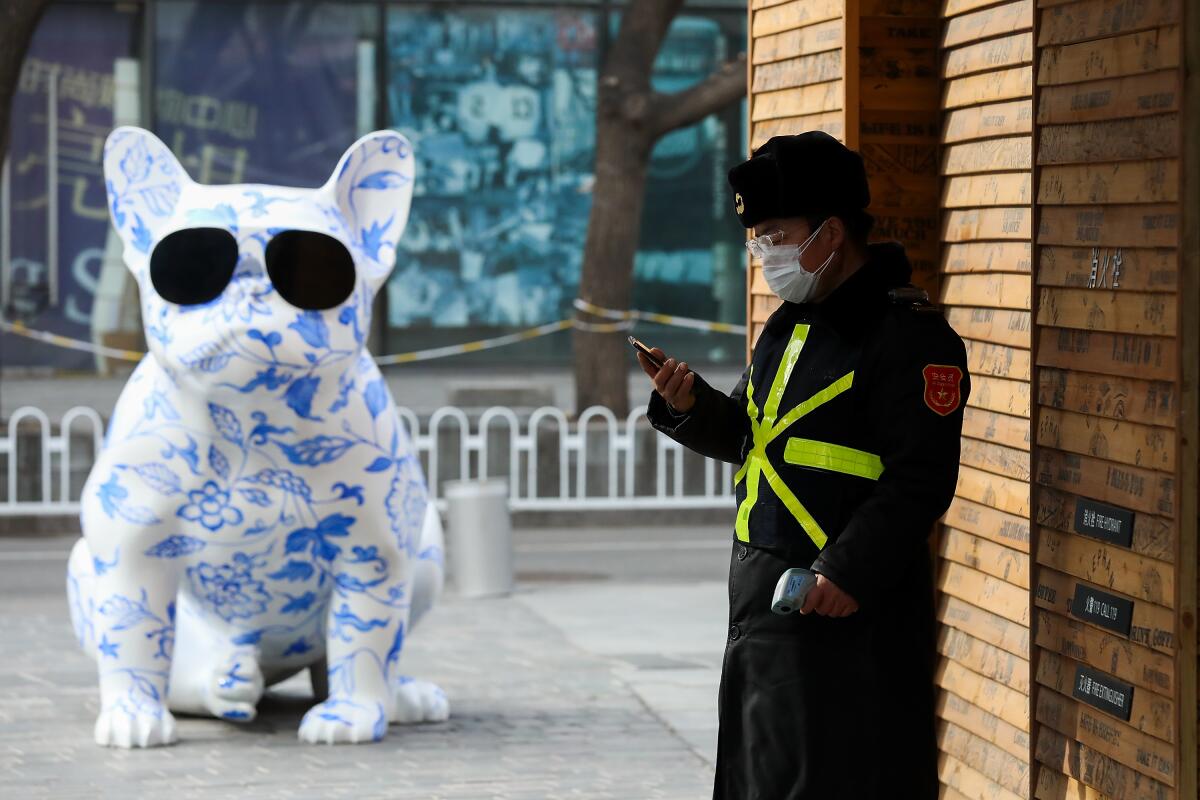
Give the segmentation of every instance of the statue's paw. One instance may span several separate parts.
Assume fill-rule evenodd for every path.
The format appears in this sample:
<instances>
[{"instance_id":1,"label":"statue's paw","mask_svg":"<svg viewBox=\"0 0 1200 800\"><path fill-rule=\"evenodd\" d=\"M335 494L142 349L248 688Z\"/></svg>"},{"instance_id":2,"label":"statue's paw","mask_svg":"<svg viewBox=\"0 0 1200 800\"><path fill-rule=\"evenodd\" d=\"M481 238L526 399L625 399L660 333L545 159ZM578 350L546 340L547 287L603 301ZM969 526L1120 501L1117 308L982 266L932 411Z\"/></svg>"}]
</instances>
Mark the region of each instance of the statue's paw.
<instances>
[{"instance_id":1,"label":"statue's paw","mask_svg":"<svg viewBox=\"0 0 1200 800\"><path fill-rule=\"evenodd\" d=\"M248 722L254 720L257 714L257 707L254 703L233 702L210 696L206 701L206 707L213 716L233 722Z\"/></svg>"},{"instance_id":2,"label":"statue's paw","mask_svg":"<svg viewBox=\"0 0 1200 800\"><path fill-rule=\"evenodd\" d=\"M160 707L157 711L143 710L129 711L123 706L116 706L102 711L97 719L94 729L94 740L99 745L109 747L132 748L136 747L143 748L162 746L172 744L177 741L175 730L175 719L167 709Z\"/></svg>"},{"instance_id":3,"label":"statue's paw","mask_svg":"<svg viewBox=\"0 0 1200 800\"><path fill-rule=\"evenodd\" d=\"M330 698L310 709L303 718L299 730L299 737L303 742L320 744L358 743L380 741L387 732L388 716L383 702L358 702L347 699Z\"/></svg>"},{"instance_id":4,"label":"statue's paw","mask_svg":"<svg viewBox=\"0 0 1200 800\"><path fill-rule=\"evenodd\" d=\"M401 677L397 685L394 694L394 706L391 721L400 724L410 724L444 722L449 718L450 711L448 698L443 690L435 684L406 677Z\"/></svg>"},{"instance_id":5,"label":"statue's paw","mask_svg":"<svg viewBox=\"0 0 1200 800\"><path fill-rule=\"evenodd\" d=\"M265 683L259 664L252 656L230 658L224 665L213 672L206 701L207 708L214 716L233 721L244 722L253 720L257 713L257 704L263 695Z\"/></svg>"}]
</instances>

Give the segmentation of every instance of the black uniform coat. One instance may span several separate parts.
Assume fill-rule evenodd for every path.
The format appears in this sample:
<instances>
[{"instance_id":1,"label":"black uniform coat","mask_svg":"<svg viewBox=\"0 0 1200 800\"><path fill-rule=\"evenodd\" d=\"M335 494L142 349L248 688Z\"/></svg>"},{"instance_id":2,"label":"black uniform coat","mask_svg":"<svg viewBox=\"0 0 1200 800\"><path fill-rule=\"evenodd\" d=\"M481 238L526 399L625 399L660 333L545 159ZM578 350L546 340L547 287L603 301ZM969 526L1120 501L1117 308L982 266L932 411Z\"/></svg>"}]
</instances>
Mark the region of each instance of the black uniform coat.
<instances>
[{"instance_id":1,"label":"black uniform coat","mask_svg":"<svg viewBox=\"0 0 1200 800\"><path fill-rule=\"evenodd\" d=\"M654 393L647 413L655 428L701 454L743 466L756 449L827 538L823 550L777 494L761 469L757 482L744 474L736 489L746 542L735 535L729 582L730 620L720 693L720 729L714 797L720 800L931 800L937 796L933 671L935 656L933 593L927 536L952 499L957 477L962 413L970 389L963 344L938 311L926 303L900 299L889 290L907 285L912 271L899 244L871 245L868 262L820 304L783 304L770 318L754 350L750 368L730 397L696 380L696 404L685 414L676 414ZM841 619L770 613L773 591L780 574L792 566L812 567L858 600L860 611ZM760 421L767 410L770 390L793 337L805 339L777 404L777 428L788 412L834 384L849 387L795 419L768 444L762 431L771 424L752 425L748 399ZM878 455L884 470L875 478L805 464L788 446L793 439L827 443ZM765 443L756 446L754 426Z\"/></svg>"}]
</instances>

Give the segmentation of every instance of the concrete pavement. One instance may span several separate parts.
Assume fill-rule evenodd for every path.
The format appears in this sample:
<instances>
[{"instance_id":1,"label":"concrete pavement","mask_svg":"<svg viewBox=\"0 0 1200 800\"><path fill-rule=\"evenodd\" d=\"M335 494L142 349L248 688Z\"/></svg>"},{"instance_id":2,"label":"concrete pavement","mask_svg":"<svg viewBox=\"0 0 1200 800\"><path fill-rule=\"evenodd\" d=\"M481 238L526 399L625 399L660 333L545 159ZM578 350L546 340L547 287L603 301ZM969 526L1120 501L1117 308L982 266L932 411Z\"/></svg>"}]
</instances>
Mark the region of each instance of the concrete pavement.
<instances>
[{"instance_id":1,"label":"concrete pavement","mask_svg":"<svg viewBox=\"0 0 1200 800\"><path fill-rule=\"evenodd\" d=\"M98 706L94 664L75 646L66 610L63 569L72 537L0 538L0 796L18 798L246 797L265 798L381 797L460 800L574 798L703 798L710 795L716 728L716 690L726 627L725 586L731 528L722 525L702 528L528 530L516 532L518 592L505 599L465 600L451 592L407 642L402 668L408 673L440 683L452 699L452 719L445 724L392 728L384 743L330 748L301 745L294 731L310 702L308 680L301 675L269 693L255 722L242 726L210 719L179 719L179 745L151 751L107 751L92 744L91 729Z\"/></svg>"}]
</instances>

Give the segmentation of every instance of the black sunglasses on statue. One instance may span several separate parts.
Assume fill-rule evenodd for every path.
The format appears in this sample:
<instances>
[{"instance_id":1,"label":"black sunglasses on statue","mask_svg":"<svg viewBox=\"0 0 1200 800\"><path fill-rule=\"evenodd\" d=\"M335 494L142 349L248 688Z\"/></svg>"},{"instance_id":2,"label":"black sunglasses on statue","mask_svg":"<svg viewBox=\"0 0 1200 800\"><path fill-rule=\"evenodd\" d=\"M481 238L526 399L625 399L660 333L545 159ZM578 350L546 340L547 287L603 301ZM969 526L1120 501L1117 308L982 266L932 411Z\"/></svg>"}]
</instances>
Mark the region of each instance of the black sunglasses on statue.
<instances>
[{"instance_id":1,"label":"black sunglasses on statue","mask_svg":"<svg viewBox=\"0 0 1200 800\"><path fill-rule=\"evenodd\" d=\"M303 310L325 310L339 306L352 294L355 284L355 267L351 255L340 241L328 235L312 231L288 230L275 235L267 245L265 256L267 273L276 290L290 305ZM239 256L237 241L228 230L217 228L190 228L171 233L156 245L150 257L150 278L155 289L164 300L182 306L202 305L211 302L220 296L233 277Z\"/></svg>"}]
</instances>

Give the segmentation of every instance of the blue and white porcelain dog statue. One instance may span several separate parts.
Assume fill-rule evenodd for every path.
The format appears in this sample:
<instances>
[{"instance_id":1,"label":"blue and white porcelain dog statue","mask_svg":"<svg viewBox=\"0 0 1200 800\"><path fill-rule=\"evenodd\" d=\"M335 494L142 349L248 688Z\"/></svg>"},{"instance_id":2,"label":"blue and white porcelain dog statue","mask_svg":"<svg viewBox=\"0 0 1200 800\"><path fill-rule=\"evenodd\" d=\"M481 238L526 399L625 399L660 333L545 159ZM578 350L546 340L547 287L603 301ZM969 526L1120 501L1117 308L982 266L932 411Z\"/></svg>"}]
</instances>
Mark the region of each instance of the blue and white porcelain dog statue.
<instances>
[{"instance_id":1,"label":"blue and white porcelain dog statue","mask_svg":"<svg viewBox=\"0 0 1200 800\"><path fill-rule=\"evenodd\" d=\"M302 741L331 743L378 741L392 722L439 721L448 717L448 702L438 686L402 677L397 668L406 634L443 588L442 532L418 459L382 376L364 346L373 299L390 273L411 202L415 159L409 141L393 131L369 134L349 149L324 187L313 189L194 183L162 142L141 129L120 128L105 143L104 168L112 220L124 244L124 260L137 280L149 352L124 387L82 498L83 534L69 559L67 595L80 645L98 661L101 710L94 729L98 745L145 748L175 741L174 711L245 721L253 718L265 687L307 668L326 697L305 714L298 733Z\"/></svg>"}]
</instances>

